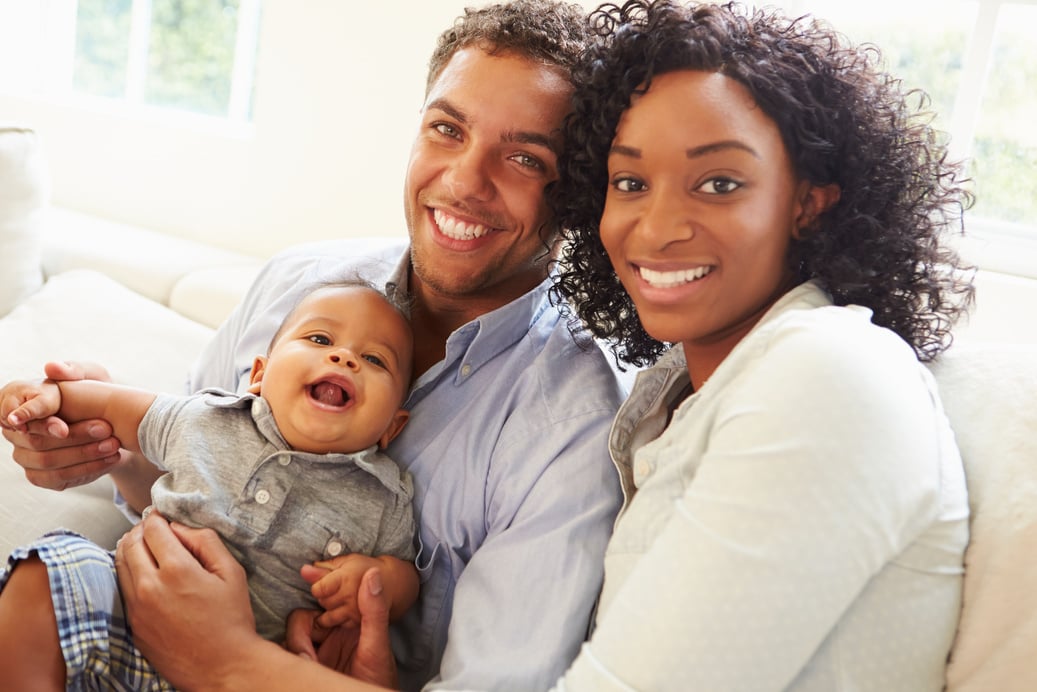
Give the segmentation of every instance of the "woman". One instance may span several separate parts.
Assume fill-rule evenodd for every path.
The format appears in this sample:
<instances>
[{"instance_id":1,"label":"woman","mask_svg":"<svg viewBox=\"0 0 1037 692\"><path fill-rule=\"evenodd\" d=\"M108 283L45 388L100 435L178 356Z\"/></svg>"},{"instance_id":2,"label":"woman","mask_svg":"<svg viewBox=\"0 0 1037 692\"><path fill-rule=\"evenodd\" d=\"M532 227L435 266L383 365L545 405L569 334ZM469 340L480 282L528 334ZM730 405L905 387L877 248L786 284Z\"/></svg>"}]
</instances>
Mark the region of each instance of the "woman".
<instances>
[{"instance_id":1,"label":"woman","mask_svg":"<svg viewBox=\"0 0 1037 692\"><path fill-rule=\"evenodd\" d=\"M558 687L567 689L712 690L935 690L943 687L943 668L957 622L968 514L962 465L931 378L922 364L950 344L950 327L973 297L957 257L939 242L970 199L931 130L870 51L844 47L836 34L819 24L725 6L632 2L594 14L603 42L586 57L566 138L562 178L553 195L570 237L556 289L626 363L654 366L640 374L610 436L628 498L606 556L606 575L595 631ZM157 570L202 569L180 546L186 543L212 578L209 589L162 590L159 602L172 611L181 598L241 602L240 578L204 536L151 519L125 538L118 553L138 638L161 671L176 667L160 645L186 631L170 617L133 616L134 589L148 590ZM213 682L237 690L291 670L300 687L320 669L257 642L244 613L232 619L224 609L209 646ZM341 630L310 656L369 679L392 680L377 585L368 574L360 605L364 618L360 640ZM362 683L341 677L319 683L330 689L361 689Z\"/></svg>"},{"instance_id":2,"label":"woman","mask_svg":"<svg viewBox=\"0 0 1037 692\"><path fill-rule=\"evenodd\" d=\"M918 117L896 80L879 72L874 52L842 46L837 35L818 23L726 7L630 2L594 15L604 40L585 61L565 139L564 167L555 200L570 240L557 288L599 338L611 340L618 358L636 365L656 364L639 377L612 430L611 443L629 499L610 542L595 634L565 680L574 688L594 688L616 679L635 689L938 690L957 622L968 513L961 462L931 378L922 363L950 344L950 327L973 295L953 253L940 247L941 234L956 223L968 198L926 121Z\"/></svg>"}]
</instances>

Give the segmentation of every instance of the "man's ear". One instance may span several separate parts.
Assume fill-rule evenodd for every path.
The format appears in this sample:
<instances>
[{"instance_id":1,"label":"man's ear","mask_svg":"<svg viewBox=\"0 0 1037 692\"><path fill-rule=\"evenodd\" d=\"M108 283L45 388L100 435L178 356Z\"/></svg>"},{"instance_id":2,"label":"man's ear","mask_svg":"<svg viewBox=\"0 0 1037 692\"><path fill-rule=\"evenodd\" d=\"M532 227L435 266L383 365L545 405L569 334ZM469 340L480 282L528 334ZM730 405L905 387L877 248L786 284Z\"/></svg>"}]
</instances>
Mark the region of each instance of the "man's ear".
<instances>
[{"instance_id":1,"label":"man's ear","mask_svg":"<svg viewBox=\"0 0 1037 692\"><path fill-rule=\"evenodd\" d=\"M409 419L409 411L400 408L395 414L384 432L378 441L379 448L384 449L402 430Z\"/></svg>"},{"instance_id":2,"label":"man's ear","mask_svg":"<svg viewBox=\"0 0 1037 692\"><path fill-rule=\"evenodd\" d=\"M800 199L800 209L793 232L793 237L798 240L802 240L811 234L819 217L837 203L841 196L841 188L833 182L827 185L814 185L805 181L801 184L805 186Z\"/></svg>"},{"instance_id":3,"label":"man's ear","mask_svg":"<svg viewBox=\"0 0 1037 692\"><path fill-rule=\"evenodd\" d=\"M254 360L250 374L250 385L247 392L258 395L261 393L261 382L265 371L267 360L264 356L257 356Z\"/></svg>"}]
</instances>

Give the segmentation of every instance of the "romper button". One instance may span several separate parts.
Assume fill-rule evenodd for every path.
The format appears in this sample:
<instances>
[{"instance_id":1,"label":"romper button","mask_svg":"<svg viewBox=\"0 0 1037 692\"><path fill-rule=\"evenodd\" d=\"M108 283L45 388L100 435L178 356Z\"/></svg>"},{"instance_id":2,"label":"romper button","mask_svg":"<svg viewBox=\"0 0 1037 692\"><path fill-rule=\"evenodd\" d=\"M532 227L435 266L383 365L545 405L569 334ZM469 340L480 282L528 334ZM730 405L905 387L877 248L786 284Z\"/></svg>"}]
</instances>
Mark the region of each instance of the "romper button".
<instances>
[{"instance_id":1,"label":"romper button","mask_svg":"<svg viewBox=\"0 0 1037 692\"><path fill-rule=\"evenodd\" d=\"M256 493L255 497L255 501L259 504L264 505L269 502L270 498L270 494L266 489L261 489Z\"/></svg>"},{"instance_id":2,"label":"romper button","mask_svg":"<svg viewBox=\"0 0 1037 692\"><path fill-rule=\"evenodd\" d=\"M278 457L278 461L279 465L283 466L288 466L291 461L291 457L288 455L282 455Z\"/></svg>"},{"instance_id":3,"label":"romper button","mask_svg":"<svg viewBox=\"0 0 1037 692\"><path fill-rule=\"evenodd\" d=\"M335 557L341 554L344 548L343 544L337 540L331 540L326 547L326 553L331 557Z\"/></svg>"},{"instance_id":4,"label":"romper button","mask_svg":"<svg viewBox=\"0 0 1037 692\"><path fill-rule=\"evenodd\" d=\"M465 377L466 377L470 374L471 370L471 366L467 364L466 364L462 366L461 371L461 375Z\"/></svg>"}]
</instances>

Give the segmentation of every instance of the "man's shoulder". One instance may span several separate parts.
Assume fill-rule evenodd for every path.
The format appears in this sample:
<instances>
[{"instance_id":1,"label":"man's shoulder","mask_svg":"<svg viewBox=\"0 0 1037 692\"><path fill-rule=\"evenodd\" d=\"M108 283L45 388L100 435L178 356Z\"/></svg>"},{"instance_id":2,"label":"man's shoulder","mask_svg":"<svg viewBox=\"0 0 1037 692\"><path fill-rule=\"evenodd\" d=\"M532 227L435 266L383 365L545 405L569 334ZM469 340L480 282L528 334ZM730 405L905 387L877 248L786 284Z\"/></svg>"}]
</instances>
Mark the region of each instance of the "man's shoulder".
<instances>
[{"instance_id":1,"label":"man's shoulder","mask_svg":"<svg viewBox=\"0 0 1037 692\"><path fill-rule=\"evenodd\" d=\"M286 298L304 293L315 285L325 282L359 278L380 284L392 276L407 246L407 240L403 238L377 238L371 237L313 242L293 246L282 251L269 260L250 290L251 297L260 307L271 303L280 304Z\"/></svg>"},{"instance_id":2,"label":"man's shoulder","mask_svg":"<svg viewBox=\"0 0 1037 692\"><path fill-rule=\"evenodd\" d=\"M406 237L365 236L303 243L291 246L283 250L273 257L271 262L310 260L326 258L353 259L361 260L369 259L397 258L409 242Z\"/></svg>"}]
</instances>

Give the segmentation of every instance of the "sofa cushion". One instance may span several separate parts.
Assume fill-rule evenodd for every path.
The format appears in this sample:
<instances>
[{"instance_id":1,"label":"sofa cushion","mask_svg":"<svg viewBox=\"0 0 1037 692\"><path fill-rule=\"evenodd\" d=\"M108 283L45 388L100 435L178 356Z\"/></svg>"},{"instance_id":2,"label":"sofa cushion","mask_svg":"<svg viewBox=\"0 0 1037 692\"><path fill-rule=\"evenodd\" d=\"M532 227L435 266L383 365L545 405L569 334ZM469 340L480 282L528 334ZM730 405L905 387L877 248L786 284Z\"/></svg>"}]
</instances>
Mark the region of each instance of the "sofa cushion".
<instances>
[{"instance_id":1,"label":"sofa cushion","mask_svg":"<svg viewBox=\"0 0 1037 692\"><path fill-rule=\"evenodd\" d=\"M971 510L970 541L966 551L962 614L948 669L948 692L988 692L992 690L1037 690L1037 664L1033 661L1037 646L1037 346L994 344L963 344L952 347L932 367L963 458Z\"/></svg>"},{"instance_id":2,"label":"sofa cushion","mask_svg":"<svg viewBox=\"0 0 1037 692\"><path fill-rule=\"evenodd\" d=\"M94 360L109 368L114 380L160 391L183 392L189 367L214 331L134 292L102 274L88 270L74 270L52 277L40 290L0 320L0 382L41 376L43 362L54 359ZM46 531L61 526L77 530L109 548L127 527L127 522L113 506L111 485L106 477L90 485L58 493L35 487L26 481L21 468L11 460L11 445L0 437L0 556Z\"/></svg>"},{"instance_id":3,"label":"sofa cushion","mask_svg":"<svg viewBox=\"0 0 1037 692\"><path fill-rule=\"evenodd\" d=\"M37 135L31 129L0 124L0 316L4 315L42 285L43 279L41 264L42 224L49 197L49 182L46 166Z\"/></svg>"}]
</instances>

